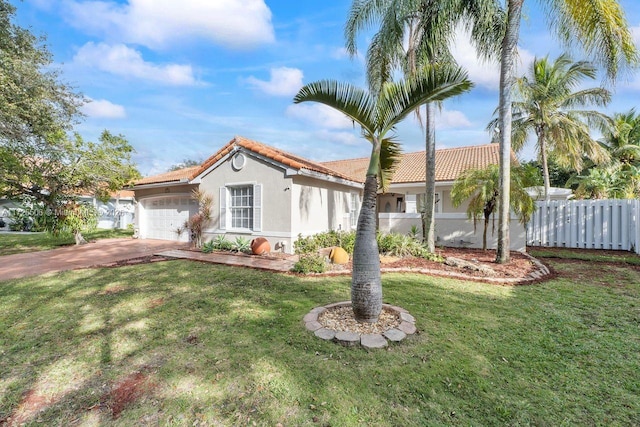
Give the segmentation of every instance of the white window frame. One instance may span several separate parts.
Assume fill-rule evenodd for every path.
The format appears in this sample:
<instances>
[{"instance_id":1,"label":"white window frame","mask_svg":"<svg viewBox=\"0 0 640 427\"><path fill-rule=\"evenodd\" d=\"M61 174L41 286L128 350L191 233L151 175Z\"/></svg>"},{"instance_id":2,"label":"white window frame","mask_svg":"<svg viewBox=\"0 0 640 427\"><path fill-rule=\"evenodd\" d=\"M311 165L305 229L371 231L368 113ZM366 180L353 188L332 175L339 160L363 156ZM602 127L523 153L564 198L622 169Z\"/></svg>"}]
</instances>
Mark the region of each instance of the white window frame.
<instances>
[{"instance_id":1,"label":"white window frame","mask_svg":"<svg viewBox=\"0 0 640 427\"><path fill-rule=\"evenodd\" d=\"M224 230L243 232L253 232L262 230L262 185L254 183L233 183L220 187L220 218L219 229ZM249 205L245 206L233 206L233 190L243 188L251 188L251 199ZM234 211L248 209L250 222L249 227L234 227Z\"/></svg>"},{"instance_id":2,"label":"white window frame","mask_svg":"<svg viewBox=\"0 0 640 427\"><path fill-rule=\"evenodd\" d=\"M349 223L351 229L357 229L357 224L360 208L361 203L360 201L360 197L359 193L351 192L349 200L349 209L350 225Z\"/></svg>"}]
</instances>

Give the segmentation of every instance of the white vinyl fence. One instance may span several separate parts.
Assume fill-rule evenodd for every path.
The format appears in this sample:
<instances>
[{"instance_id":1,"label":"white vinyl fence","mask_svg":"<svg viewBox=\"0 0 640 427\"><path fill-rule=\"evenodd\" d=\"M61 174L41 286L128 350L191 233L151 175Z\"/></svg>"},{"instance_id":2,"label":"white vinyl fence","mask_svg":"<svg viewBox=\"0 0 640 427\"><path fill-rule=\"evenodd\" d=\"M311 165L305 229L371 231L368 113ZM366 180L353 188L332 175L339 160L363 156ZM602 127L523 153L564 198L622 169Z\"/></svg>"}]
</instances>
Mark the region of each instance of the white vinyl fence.
<instances>
[{"instance_id":1,"label":"white vinyl fence","mask_svg":"<svg viewBox=\"0 0 640 427\"><path fill-rule=\"evenodd\" d=\"M640 254L640 229L638 225L640 210L640 200L580 200L578 201L538 201L536 211L527 225L527 245L534 246L618 250L633 251Z\"/></svg>"}]
</instances>

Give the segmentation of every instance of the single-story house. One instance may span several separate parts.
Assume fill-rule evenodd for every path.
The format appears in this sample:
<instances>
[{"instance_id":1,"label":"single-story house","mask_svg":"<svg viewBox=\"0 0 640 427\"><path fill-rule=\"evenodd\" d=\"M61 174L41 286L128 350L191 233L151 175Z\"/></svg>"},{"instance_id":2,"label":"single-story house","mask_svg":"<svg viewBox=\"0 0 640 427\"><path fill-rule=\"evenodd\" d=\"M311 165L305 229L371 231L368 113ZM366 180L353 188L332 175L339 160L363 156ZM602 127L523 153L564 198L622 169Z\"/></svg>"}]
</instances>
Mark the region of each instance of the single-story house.
<instances>
[{"instance_id":1,"label":"single-story house","mask_svg":"<svg viewBox=\"0 0 640 427\"><path fill-rule=\"evenodd\" d=\"M275 250L293 252L293 243L299 235L309 235L328 230L352 230L356 227L368 159L363 158L326 162L316 162L237 135L201 165L143 178L132 186L137 201L136 228L139 237L185 241L189 239L187 233L177 232L189 217L198 211L198 202L191 197L194 188L206 192L213 197L213 218L203 237L205 241L224 234L230 241L240 236L247 238L265 237ZM473 223L467 219L464 206L453 208L450 199L451 185L463 170L482 167L499 162L498 144L476 146L438 150L436 154L436 189L437 193L436 232L438 244L477 247L481 244L481 229L475 234ZM378 195L379 225L381 231L407 233L414 224L420 226L419 207L423 200L425 171L425 151L404 154L387 193ZM511 234L511 248L518 250L525 249L525 229L513 218ZM490 244L495 246L496 235Z\"/></svg>"},{"instance_id":2,"label":"single-story house","mask_svg":"<svg viewBox=\"0 0 640 427\"><path fill-rule=\"evenodd\" d=\"M111 194L111 198L106 203L99 200L94 196L87 195L79 196L78 201L85 203L89 203L96 207L99 215L98 222L98 228L107 229L125 229L130 225L134 224L135 203L134 192L130 190L121 190ZM11 211L24 209L20 202L4 198L0 198L0 217L6 225L7 229L11 221Z\"/></svg>"}]
</instances>

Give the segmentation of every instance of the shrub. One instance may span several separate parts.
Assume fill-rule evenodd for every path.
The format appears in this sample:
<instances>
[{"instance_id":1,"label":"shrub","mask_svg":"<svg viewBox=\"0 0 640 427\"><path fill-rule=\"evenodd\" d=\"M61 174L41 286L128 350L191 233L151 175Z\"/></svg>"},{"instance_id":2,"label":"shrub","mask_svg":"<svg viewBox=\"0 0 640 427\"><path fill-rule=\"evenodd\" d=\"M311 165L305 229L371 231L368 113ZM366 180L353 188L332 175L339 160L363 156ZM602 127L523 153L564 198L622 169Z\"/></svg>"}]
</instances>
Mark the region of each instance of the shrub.
<instances>
[{"instance_id":1,"label":"shrub","mask_svg":"<svg viewBox=\"0 0 640 427\"><path fill-rule=\"evenodd\" d=\"M232 245L232 250L239 252L249 253L250 249L250 242L247 238L240 236L235 239L235 240Z\"/></svg>"},{"instance_id":2,"label":"shrub","mask_svg":"<svg viewBox=\"0 0 640 427\"><path fill-rule=\"evenodd\" d=\"M293 272L305 274L312 273L322 273L326 271L327 267L324 257L318 255L304 254L306 255L301 255L299 261L295 263L292 269Z\"/></svg>"},{"instance_id":3,"label":"shrub","mask_svg":"<svg viewBox=\"0 0 640 427\"><path fill-rule=\"evenodd\" d=\"M198 201L199 207L199 211L184 222L183 226L178 228L176 231L179 235L185 231L189 231L191 240L197 249L203 246L202 237L203 232L212 221L211 212L213 201L213 197L200 190L195 188L192 192L192 198Z\"/></svg>"},{"instance_id":4,"label":"shrub","mask_svg":"<svg viewBox=\"0 0 640 427\"><path fill-rule=\"evenodd\" d=\"M435 261L442 261L441 256L429 252L420 241L409 235L393 233L377 233L377 240L379 253L384 254L401 257L412 256L419 257ZM300 255L315 254L319 249L336 246L341 247L351 255L354 249L356 232L330 231L304 237L298 234L298 238L294 243L294 247L295 253Z\"/></svg>"},{"instance_id":5,"label":"shrub","mask_svg":"<svg viewBox=\"0 0 640 427\"><path fill-rule=\"evenodd\" d=\"M298 238L294 243L294 250L296 254L305 254L317 252L319 249L337 246L342 247L347 253L352 254L355 241L355 231L348 232L346 231L333 231L324 232L309 236L304 237L299 233Z\"/></svg>"},{"instance_id":6,"label":"shrub","mask_svg":"<svg viewBox=\"0 0 640 427\"><path fill-rule=\"evenodd\" d=\"M215 245L214 241L208 241L203 244L202 247L201 251L204 253L210 253L214 251L215 249Z\"/></svg>"},{"instance_id":7,"label":"shrub","mask_svg":"<svg viewBox=\"0 0 640 427\"><path fill-rule=\"evenodd\" d=\"M212 239L211 241L214 250L218 250L229 251L233 249L233 243L226 239L225 235L219 235Z\"/></svg>"},{"instance_id":8,"label":"shrub","mask_svg":"<svg viewBox=\"0 0 640 427\"><path fill-rule=\"evenodd\" d=\"M9 215L9 221L10 219L9 227L11 231L30 231L33 221L25 211L21 209L11 209Z\"/></svg>"}]
</instances>

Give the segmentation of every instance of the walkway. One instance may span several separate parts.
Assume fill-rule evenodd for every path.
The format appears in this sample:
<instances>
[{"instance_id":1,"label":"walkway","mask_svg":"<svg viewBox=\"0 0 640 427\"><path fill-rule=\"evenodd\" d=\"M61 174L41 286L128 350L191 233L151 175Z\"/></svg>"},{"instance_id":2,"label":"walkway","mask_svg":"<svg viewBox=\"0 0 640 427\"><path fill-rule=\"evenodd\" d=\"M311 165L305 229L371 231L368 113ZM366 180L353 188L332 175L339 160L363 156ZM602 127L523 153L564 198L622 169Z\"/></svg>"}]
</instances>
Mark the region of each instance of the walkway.
<instances>
[{"instance_id":1,"label":"walkway","mask_svg":"<svg viewBox=\"0 0 640 427\"><path fill-rule=\"evenodd\" d=\"M159 252L154 255L164 256L162 257L194 260L203 262L235 266L248 267L257 269L281 272L289 272L295 263L295 259L290 258L286 259L262 257L231 253L205 253L193 251L176 249L166 251Z\"/></svg>"},{"instance_id":2,"label":"walkway","mask_svg":"<svg viewBox=\"0 0 640 427\"><path fill-rule=\"evenodd\" d=\"M150 256L162 251L175 248L184 248L186 244L162 240L121 239L105 239L79 246L68 246L51 250L4 256L0 257L0 280L8 280L18 278L34 276L53 272L84 268L113 263L130 259Z\"/></svg>"}]
</instances>

